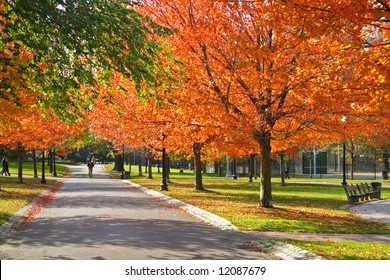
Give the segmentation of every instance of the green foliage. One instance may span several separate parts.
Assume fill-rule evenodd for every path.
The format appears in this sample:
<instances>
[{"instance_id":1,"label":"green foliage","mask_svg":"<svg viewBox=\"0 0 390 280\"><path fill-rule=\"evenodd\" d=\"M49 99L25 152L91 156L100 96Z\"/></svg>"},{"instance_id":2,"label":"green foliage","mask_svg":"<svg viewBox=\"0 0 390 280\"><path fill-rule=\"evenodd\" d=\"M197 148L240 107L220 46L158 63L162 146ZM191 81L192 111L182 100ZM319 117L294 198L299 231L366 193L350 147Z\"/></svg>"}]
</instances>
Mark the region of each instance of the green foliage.
<instances>
[{"instance_id":1,"label":"green foliage","mask_svg":"<svg viewBox=\"0 0 390 280\"><path fill-rule=\"evenodd\" d=\"M161 84L163 77L168 75L160 60L162 55L168 55L163 45L150 37L169 35L169 30L162 28L134 10L135 1L123 0L114 1L108 0L82 0L78 1L50 0L15 0L8 2L5 16L7 19L2 38L2 46L7 42L17 42L32 50L35 58L22 66L17 70L25 75L29 83L28 89L44 93L39 105L44 109L48 107L53 108L63 116L70 117L82 110L87 109L89 104L93 103L95 93L79 91L81 86L85 84L93 86L97 79L105 81L110 78L112 72L117 71L126 77L132 79L138 90L151 89ZM6 94L13 93L2 91L1 98L6 98Z\"/></svg>"}]
</instances>

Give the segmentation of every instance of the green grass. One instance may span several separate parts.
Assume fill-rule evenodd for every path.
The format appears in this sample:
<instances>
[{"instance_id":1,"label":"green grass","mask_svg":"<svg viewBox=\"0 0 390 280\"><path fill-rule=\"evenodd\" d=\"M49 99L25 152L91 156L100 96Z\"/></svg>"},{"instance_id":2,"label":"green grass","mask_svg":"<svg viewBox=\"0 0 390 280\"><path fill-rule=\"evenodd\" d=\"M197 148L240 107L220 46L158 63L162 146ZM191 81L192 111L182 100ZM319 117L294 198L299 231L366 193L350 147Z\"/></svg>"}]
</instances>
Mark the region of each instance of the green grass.
<instances>
[{"instance_id":1,"label":"green grass","mask_svg":"<svg viewBox=\"0 0 390 280\"><path fill-rule=\"evenodd\" d=\"M16 178L10 177L0 177L0 184L1 188L0 193L0 224L3 224L5 222L20 209L27 205L35 198L49 187L55 184L55 180L47 180L46 184L41 184L40 179L28 178L24 179L24 184L16 184Z\"/></svg>"},{"instance_id":2,"label":"green grass","mask_svg":"<svg viewBox=\"0 0 390 280\"><path fill-rule=\"evenodd\" d=\"M5 222L13 215L22 208L28 204L35 198L49 187L55 185L55 180L47 180L46 184L41 184L40 178L31 178L34 173L33 170L33 162L23 162L23 184L17 184L17 178L14 177L0 176L0 225ZM66 170L65 165L60 164L56 164L57 174L58 177L62 177ZM17 175L17 162L10 162L9 167L10 173L13 175ZM41 164L37 163L38 171L38 176L41 177ZM45 175L50 176L49 170L48 166L45 166Z\"/></svg>"},{"instance_id":3,"label":"green grass","mask_svg":"<svg viewBox=\"0 0 390 280\"><path fill-rule=\"evenodd\" d=\"M23 175L34 175L33 167L33 163L31 162L23 162ZM56 163L56 167L57 175L58 177L62 177L66 170L66 166L60 163ZM16 162L11 161L9 164L9 169L11 174L17 174L18 172L18 163ZM40 162L38 162L37 165L38 176L41 176L42 168L41 169L42 166ZM46 176L52 175L49 172L49 165L48 167L46 162L45 168L45 172Z\"/></svg>"},{"instance_id":4,"label":"green grass","mask_svg":"<svg viewBox=\"0 0 390 280\"><path fill-rule=\"evenodd\" d=\"M286 242L293 245L301 248L316 254L322 256L327 259L332 260L390 260L390 244L382 243L361 242L331 241L305 241L287 240Z\"/></svg>"},{"instance_id":5,"label":"green grass","mask_svg":"<svg viewBox=\"0 0 390 280\"><path fill-rule=\"evenodd\" d=\"M361 219L343 208L347 203L346 195L341 185L328 185L289 183L283 187L279 183L273 182L272 191L274 208L268 209L259 206L259 181L250 184L245 177L234 180L228 178L205 176L203 180L206 191L194 191L194 173L188 170L183 173L173 169L170 176L172 182L168 186L169 190L168 195L216 214L232 222L241 230L258 231L295 232L334 233L390 233L390 226L385 224ZM147 179L143 177L132 177L131 181L158 191L162 175L154 173L154 179ZM382 198L390 198L390 189L382 189ZM106 169L110 170L111 166Z\"/></svg>"}]
</instances>

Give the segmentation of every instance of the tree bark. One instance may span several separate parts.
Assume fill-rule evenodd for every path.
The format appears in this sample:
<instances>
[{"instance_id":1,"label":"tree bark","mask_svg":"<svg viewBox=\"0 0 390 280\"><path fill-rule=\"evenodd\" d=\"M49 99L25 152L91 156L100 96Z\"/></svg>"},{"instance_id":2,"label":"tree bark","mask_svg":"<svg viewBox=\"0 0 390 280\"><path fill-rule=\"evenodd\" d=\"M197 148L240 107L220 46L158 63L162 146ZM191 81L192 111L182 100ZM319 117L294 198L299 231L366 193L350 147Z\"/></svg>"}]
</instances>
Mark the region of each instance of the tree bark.
<instances>
[{"instance_id":1,"label":"tree bark","mask_svg":"<svg viewBox=\"0 0 390 280\"><path fill-rule=\"evenodd\" d=\"M255 156L256 156L255 154L251 154L249 160L249 170L248 174L249 182L253 182L253 178L255 175L254 176L255 170Z\"/></svg>"},{"instance_id":2,"label":"tree bark","mask_svg":"<svg viewBox=\"0 0 390 280\"><path fill-rule=\"evenodd\" d=\"M151 179L153 179L152 171L152 167L153 155L152 153L148 153L148 177L146 178Z\"/></svg>"},{"instance_id":3,"label":"tree bark","mask_svg":"<svg viewBox=\"0 0 390 280\"><path fill-rule=\"evenodd\" d=\"M204 190L202 179L202 170L201 157L201 153L202 145L199 143L194 143L193 146L194 157L195 165L195 189L198 190Z\"/></svg>"},{"instance_id":4,"label":"tree bark","mask_svg":"<svg viewBox=\"0 0 390 280\"><path fill-rule=\"evenodd\" d=\"M33 150L32 152L33 166L34 178L38 178L37 162L36 159L37 161L36 154L36 150Z\"/></svg>"},{"instance_id":5,"label":"tree bark","mask_svg":"<svg viewBox=\"0 0 390 280\"><path fill-rule=\"evenodd\" d=\"M49 163L48 161L49 171L51 173L53 173L53 150L51 147L49 150Z\"/></svg>"},{"instance_id":6,"label":"tree bark","mask_svg":"<svg viewBox=\"0 0 390 280\"><path fill-rule=\"evenodd\" d=\"M18 162L18 178L17 183L22 184L23 182L23 162L24 148L22 144L20 143L19 142L17 146Z\"/></svg>"},{"instance_id":7,"label":"tree bark","mask_svg":"<svg viewBox=\"0 0 390 280\"><path fill-rule=\"evenodd\" d=\"M270 137L271 137L270 133L265 132L257 138L260 147L261 155L260 159L261 163L261 170L260 193L260 206L267 208L273 208L272 200L271 179L271 147L270 143L271 141Z\"/></svg>"},{"instance_id":8,"label":"tree bark","mask_svg":"<svg viewBox=\"0 0 390 280\"><path fill-rule=\"evenodd\" d=\"M382 173L383 175L383 180L388 180L389 178L390 165L389 158L389 148L387 147L383 147L382 152L383 150L383 159L384 167L383 171L386 171Z\"/></svg>"},{"instance_id":9,"label":"tree bark","mask_svg":"<svg viewBox=\"0 0 390 280\"><path fill-rule=\"evenodd\" d=\"M219 174L219 161L216 161L215 159L214 164L214 172L215 174Z\"/></svg>"},{"instance_id":10,"label":"tree bark","mask_svg":"<svg viewBox=\"0 0 390 280\"><path fill-rule=\"evenodd\" d=\"M116 156L115 154L114 162L114 166L113 170L120 172L123 172L124 170L124 163L123 159L122 154L117 154Z\"/></svg>"},{"instance_id":11,"label":"tree bark","mask_svg":"<svg viewBox=\"0 0 390 280\"><path fill-rule=\"evenodd\" d=\"M351 152L350 150L351 162L351 180L354 180L354 176L356 167L355 154L356 153L352 150Z\"/></svg>"}]
</instances>

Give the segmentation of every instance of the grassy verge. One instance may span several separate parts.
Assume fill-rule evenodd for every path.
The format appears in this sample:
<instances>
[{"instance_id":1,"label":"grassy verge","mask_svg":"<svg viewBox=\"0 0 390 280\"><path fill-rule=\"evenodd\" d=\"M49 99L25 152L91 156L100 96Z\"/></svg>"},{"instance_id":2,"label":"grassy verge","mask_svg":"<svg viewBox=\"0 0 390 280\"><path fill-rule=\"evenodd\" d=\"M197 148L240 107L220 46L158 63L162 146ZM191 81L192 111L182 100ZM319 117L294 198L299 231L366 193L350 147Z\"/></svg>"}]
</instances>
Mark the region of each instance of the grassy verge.
<instances>
[{"instance_id":1,"label":"grassy verge","mask_svg":"<svg viewBox=\"0 0 390 280\"><path fill-rule=\"evenodd\" d=\"M212 177L204 176L204 184L207 191L194 191L193 173L189 171L180 174L177 170L172 170L168 195L216 214L232 222L241 230L258 231L333 233L390 233L390 225L364 220L352 214L342 207L347 203L345 192L341 186L328 185L289 183L285 186L273 182L273 198L274 208L270 209L259 207L259 182L249 183L245 177L234 180L227 178ZM132 177L131 181L158 191L161 180L161 174L154 173L154 179L147 179L143 177ZM390 189L383 189L382 198L390 198ZM107 171L112 167L108 166Z\"/></svg>"},{"instance_id":2,"label":"grassy verge","mask_svg":"<svg viewBox=\"0 0 390 280\"><path fill-rule=\"evenodd\" d=\"M20 209L27 205L35 198L49 187L53 186L55 182L54 180L47 180L46 184L41 184L39 179L35 179L31 178L24 179L24 184L17 184L15 178L9 177L0 177L0 184L1 188L0 193L0 224L3 224L5 222Z\"/></svg>"},{"instance_id":3,"label":"grassy verge","mask_svg":"<svg viewBox=\"0 0 390 280\"><path fill-rule=\"evenodd\" d=\"M17 179L13 177L0 176L0 225L5 222L13 215L22 208L30 203L34 199L49 187L53 186L56 181L51 179L47 180L46 184L41 184L39 178L30 178L33 173L33 166L32 162L23 163L23 175L27 176L23 179L24 183L22 184L17 184ZM65 165L57 164L57 176L62 177L66 170ZM17 162L10 162L10 173L13 175L17 174ZM41 167L38 163L38 176L41 176ZM47 176L51 175L46 168Z\"/></svg>"},{"instance_id":4,"label":"grassy verge","mask_svg":"<svg viewBox=\"0 0 390 280\"><path fill-rule=\"evenodd\" d=\"M305 241L287 240L288 243L324 257L325 258L331 260L390 260L390 244L380 243L363 242L329 241Z\"/></svg>"},{"instance_id":5,"label":"grassy verge","mask_svg":"<svg viewBox=\"0 0 390 280\"><path fill-rule=\"evenodd\" d=\"M23 175L34 175L33 167L33 163L31 162L24 162L23 165ZM57 175L58 177L62 177L66 170L66 166L60 163L57 163L56 166ZM17 174L18 172L18 163L16 162L10 162L9 167L10 173L13 174ZM42 163L37 163L37 166L38 176L41 176L42 171L41 164ZM45 168L45 172L46 176L52 175L49 172L49 168L46 164Z\"/></svg>"}]
</instances>

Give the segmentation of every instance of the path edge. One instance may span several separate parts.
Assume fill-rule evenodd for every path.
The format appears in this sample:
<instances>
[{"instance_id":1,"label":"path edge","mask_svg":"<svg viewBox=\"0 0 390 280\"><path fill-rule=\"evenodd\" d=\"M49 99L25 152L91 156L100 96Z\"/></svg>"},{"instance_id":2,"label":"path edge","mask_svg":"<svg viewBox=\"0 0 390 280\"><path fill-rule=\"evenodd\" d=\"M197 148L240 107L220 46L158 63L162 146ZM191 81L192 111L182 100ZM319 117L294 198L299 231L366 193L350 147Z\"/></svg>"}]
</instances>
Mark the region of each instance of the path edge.
<instances>
[{"instance_id":1,"label":"path edge","mask_svg":"<svg viewBox=\"0 0 390 280\"><path fill-rule=\"evenodd\" d=\"M189 214L206 223L216 227L222 230L231 231L239 231L239 229L229 221L214 214L184 202L161 193L142 186L138 184L132 182L128 180L123 180L123 182L128 184L133 187L145 193L150 196L154 197L154 198L162 200L170 205L183 211Z\"/></svg>"}]
</instances>

